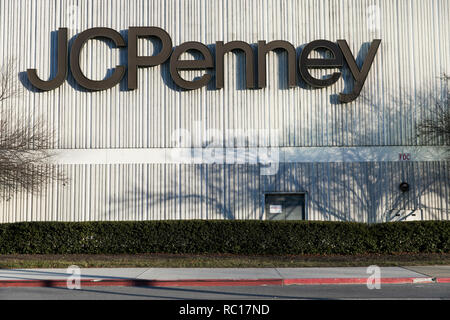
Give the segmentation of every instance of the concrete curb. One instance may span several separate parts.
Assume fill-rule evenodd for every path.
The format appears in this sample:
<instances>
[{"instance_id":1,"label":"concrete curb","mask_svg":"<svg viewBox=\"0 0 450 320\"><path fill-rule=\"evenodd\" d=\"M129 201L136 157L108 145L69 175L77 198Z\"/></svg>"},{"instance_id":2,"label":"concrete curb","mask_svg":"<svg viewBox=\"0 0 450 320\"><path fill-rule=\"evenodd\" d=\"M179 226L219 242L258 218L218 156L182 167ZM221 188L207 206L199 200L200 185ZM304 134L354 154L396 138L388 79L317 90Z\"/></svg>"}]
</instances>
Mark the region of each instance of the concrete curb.
<instances>
[{"instance_id":1,"label":"concrete curb","mask_svg":"<svg viewBox=\"0 0 450 320\"><path fill-rule=\"evenodd\" d=\"M98 286L137 286L160 287L195 286L255 286L274 285L278 286L291 285L321 285L366 284L368 278L292 278L290 279L193 279L171 280L155 280L133 279L80 279L80 285L89 287ZM67 279L56 279L54 280L0 280L0 287L67 287ZM384 284L428 283L450 283L450 278L401 277L397 278L381 278L379 283Z\"/></svg>"}]
</instances>

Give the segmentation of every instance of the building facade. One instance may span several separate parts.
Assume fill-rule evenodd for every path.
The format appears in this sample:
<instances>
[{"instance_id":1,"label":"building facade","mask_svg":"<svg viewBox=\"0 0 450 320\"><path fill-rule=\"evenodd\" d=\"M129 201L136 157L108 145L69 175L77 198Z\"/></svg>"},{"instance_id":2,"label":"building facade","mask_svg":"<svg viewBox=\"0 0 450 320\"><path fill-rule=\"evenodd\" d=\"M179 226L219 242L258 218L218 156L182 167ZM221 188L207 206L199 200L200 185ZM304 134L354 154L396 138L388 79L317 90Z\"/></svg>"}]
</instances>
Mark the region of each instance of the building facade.
<instances>
[{"instance_id":1,"label":"building facade","mask_svg":"<svg viewBox=\"0 0 450 320\"><path fill-rule=\"evenodd\" d=\"M0 222L33 221L99 221L189 219L292 219L371 222L406 220L448 220L450 216L450 165L447 145L439 139L429 140L416 136L419 121L435 116L434 101L447 97L448 87L439 77L450 72L449 16L450 2L446 0L418 1L411 0L387 1L202 0L102 1L2 0L0 4L0 53L3 63L14 61L17 72L17 87L23 89L21 94L6 100L0 106L14 122L26 115L43 120L56 139L50 147L55 154L53 166L67 177L67 183L53 182L34 194L17 193L0 202ZM41 90L30 78L29 69L36 69L36 76L43 81L57 79L61 71L58 49L63 40L63 28L67 28L67 62L63 82L50 90ZM158 56L167 51L167 43L159 36L133 37L136 27L156 27L170 36L171 44L164 61L138 59ZM103 36L86 39L78 53L74 48L81 33L94 28L107 28L118 40ZM77 52L81 74L96 86L124 71L115 85L105 89L87 89L75 69ZM342 97L357 92L359 83L354 74L362 73L374 50L374 55L360 92L351 102L342 101ZM245 50L218 53L220 45L242 40ZM197 60L196 70L183 70L174 55L179 53L179 60ZM263 45L280 39L287 49L268 50L261 55ZM327 40L326 46L302 56L309 44L317 40ZM336 82L320 87L312 85L308 76L321 82L336 74ZM359 69L354 69L345 51L346 43ZM138 64L134 90L130 61ZM199 81L205 81L198 90L181 88ZM314 66L314 58L330 62L329 66ZM201 43L180 53L183 43ZM261 66L266 68L265 86L260 82Z\"/></svg>"}]
</instances>

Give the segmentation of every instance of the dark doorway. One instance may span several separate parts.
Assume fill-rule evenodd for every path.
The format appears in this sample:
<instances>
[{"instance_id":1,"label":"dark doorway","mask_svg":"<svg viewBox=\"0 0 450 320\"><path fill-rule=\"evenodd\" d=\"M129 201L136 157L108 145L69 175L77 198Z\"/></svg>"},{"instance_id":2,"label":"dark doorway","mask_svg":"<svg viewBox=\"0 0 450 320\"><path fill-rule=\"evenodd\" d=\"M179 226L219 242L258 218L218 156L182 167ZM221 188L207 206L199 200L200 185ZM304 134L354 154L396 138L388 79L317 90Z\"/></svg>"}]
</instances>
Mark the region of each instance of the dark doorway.
<instances>
[{"instance_id":1,"label":"dark doorway","mask_svg":"<svg viewBox=\"0 0 450 320\"><path fill-rule=\"evenodd\" d=\"M275 193L271 194L265 194L265 204L266 220L305 220L305 194L301 194L295 193L296 194L284 193Z\"/></svg>"}]
</instances>

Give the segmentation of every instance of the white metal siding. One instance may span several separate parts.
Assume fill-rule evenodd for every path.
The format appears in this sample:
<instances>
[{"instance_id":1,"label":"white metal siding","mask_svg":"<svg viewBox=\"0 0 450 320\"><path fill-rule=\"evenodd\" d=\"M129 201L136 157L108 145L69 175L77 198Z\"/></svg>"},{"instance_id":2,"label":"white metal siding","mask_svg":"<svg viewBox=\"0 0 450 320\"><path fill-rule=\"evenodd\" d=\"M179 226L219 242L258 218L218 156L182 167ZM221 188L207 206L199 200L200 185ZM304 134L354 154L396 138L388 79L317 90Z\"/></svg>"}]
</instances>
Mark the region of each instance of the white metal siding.
<instances>
[{"instance_id":1,"label":"white metal siding","mask_svg":"<svg viewBox=\"0 0 450 320\"><path fill-rule=\"evenodd\" d=\"M195 121L201 121L204 128L221 129L227 135L229 129L281 129L280 147L416 146L424 144L414 135L417 121L432 114L430 103L446 90L438 78L445 72L450 73L449 15L450 0L353 1L237 0L82 1L36 0L1 0L0 5L0 56L3 62L15 57L20 80L27 88L20 97L6 101L0 107L9 110L11 119L20 119L24 114L43 118L56 133L58 140L53 147L63 152L67 149L172 148L171 134L180 127L195 131ZM450 191L448 161L406 163L382 162L315 163L285 163L277 176L260 176L258 165L121 164L80 164L60 165L69 177L69 184L48 186L41 196L18 195L0 203L0 222L48 220L74 221L97 220L186 219L263 218L262 193L270 191L307 191L308 219L369 221L382 220L387 209L408 209L412 201L427 208L426 219L448 219ZM174 47L186 41L199 41L213 47L216 41L242 40L254 45L259 40L287 40L297 48L317 39L346 39L360 65L372 39L378 38L382 41L360 97L350 104L335 104L335 95L352 83L348 70L335 85L322 89L309 89L297 74L298 87L287 89L286 56L270 52L267 59L267 89L245 90L244 73L236 74L243 66L242 59L233 54L226 55L224 88L216 91L213 84L195 91L180 91L170 79L168 63L157 67L139 69L138 90L126 91L126 79L114 88L99 92L85 92L71 77L57 90L37 93L26 80L25 70L34 67L42 78L50 77L50 69L56 69L56 59L49 54L55 51L56 33L59 27L69 27L69 39L91 27L110 27L125 35L130 26L159 26L171 35ZM93 40L82 51L82 68L90 78L103 79L108 68L127 63L125 51L109 48L104 42ZM413 182L412 200L398 199L398 184L403 176ZM369 28L368 9L373 4L381 10L381 27L374 32ZM152 54L152 42L141 40L142 54ZM269 145L269 140L260 142L260 147Z\"/></svg>"},{"instance_id":2,"label":"white metal siding","mask_svg":"<svg viewBox=\"0 0 450 320\"><path fill-rule=\"evenodd\" d=\"M264 219L263 204L263 194L267 192L307 192L307 220L342 220L370 222L391 220L389 210L423 210L423 219L430 220L450 219L449 190L450 173L450 162L422 162L398 163L388 162L374 163L354 162L350 163L282 163L276 176L260 176L258 165L243 164L239 165L193 165L171 164L113 165L69 165L65 168L71 182L67 185L52 185L43 190L43 196L33 196L21 194L2 204L1 222L49 220L62 221L78 221L101 220L111 221L124 220L205 219ZM398 187L403 180L410 184L411 191L402 194Z\"/></svg>"}]
</instances>

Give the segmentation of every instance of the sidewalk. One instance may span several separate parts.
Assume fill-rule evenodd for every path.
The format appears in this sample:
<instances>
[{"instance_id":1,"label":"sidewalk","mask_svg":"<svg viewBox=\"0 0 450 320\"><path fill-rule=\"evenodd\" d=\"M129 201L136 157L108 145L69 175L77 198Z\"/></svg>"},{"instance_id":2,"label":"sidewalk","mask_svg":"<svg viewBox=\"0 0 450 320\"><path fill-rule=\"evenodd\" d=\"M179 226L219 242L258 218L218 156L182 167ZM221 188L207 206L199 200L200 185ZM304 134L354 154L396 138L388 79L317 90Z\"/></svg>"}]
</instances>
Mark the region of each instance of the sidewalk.
<instances>
[{"instance_id":1,"label":"sidewalk","mask_svg":"<svg viewBox=\"0 0 450 320\"><path fill-rule=\"evenodd\" d=\"M338 268L87 268L81 269L80 280L81 286L247 286L270 285L288 285L349 284L366 284L372 273L367 273L367 268L362 267ZM65 269L0 269L0 287L66 287L69 277L75 277ZM380 278L380 283L422 283L445 282L450 283L450 266L426 266L422 267L381 267Z\"/></svg>"}]
</instances>

